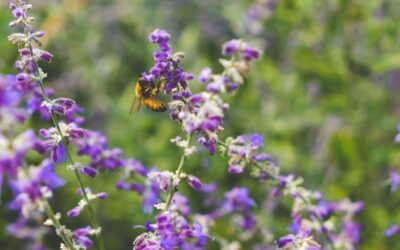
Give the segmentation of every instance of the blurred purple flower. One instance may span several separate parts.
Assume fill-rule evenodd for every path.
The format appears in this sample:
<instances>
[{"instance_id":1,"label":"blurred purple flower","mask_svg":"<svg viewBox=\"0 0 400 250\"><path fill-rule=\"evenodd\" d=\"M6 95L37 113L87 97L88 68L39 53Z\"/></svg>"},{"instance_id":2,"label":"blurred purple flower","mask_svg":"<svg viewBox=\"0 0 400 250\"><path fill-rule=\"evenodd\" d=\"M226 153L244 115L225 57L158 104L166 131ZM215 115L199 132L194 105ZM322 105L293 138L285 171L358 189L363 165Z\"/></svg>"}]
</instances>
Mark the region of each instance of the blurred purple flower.
<instances>
[{"instance_id":1,"label":"blurred purple flower","mask_svg":"<svg viewBox=\"0 0 400 250\"><path fill-rule=\"evenodd\" d=\"M390 187L391 192L396 192L400 185L400 177L399 173L395 171L391 171L390 174L390 180L389 178L390 182L391 188Z\"/></svg>"},{"instance_id":2,"label":"blurred purple flower","mask_svg":"<svg viewBox=\"0 0 400 250\"><path fill-rule=\"evenodd\" d=\"M392 235L399 234L400 232L400 226L396 225L392 225L384 232L384 236L389 237L394 236Z\"/></svg>"}]
</instances>

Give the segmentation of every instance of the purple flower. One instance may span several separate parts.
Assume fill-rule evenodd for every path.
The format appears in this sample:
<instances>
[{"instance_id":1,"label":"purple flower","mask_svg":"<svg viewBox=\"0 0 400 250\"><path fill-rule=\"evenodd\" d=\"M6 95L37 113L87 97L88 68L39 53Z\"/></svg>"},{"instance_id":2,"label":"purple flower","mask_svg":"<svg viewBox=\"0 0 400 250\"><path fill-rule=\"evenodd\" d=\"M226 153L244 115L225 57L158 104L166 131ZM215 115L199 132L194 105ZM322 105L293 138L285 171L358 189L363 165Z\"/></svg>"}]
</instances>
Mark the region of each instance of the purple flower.
<instances>
[{"instance_id":1,"label":"purple flower","mask_svg":"<svg viewBox=\"0 0 400 250\"><path fill-rule=\"evenodd\" d=\"M202 69L198 79L200 83L203 83L204 84L208 82L211 78L210 78L212 73L211 69L207 67L206 67Z\"/></svg>"},{"instance_id":2,"label":"purple flower","mask_svg":"<svg viewBox=\"0 0 400 250\"><path fill-rule=\"evenodd\" d=\"M391 192L393 192L397 191L397 190L400 185L400 176L397 171L394 171L390 172L390 181L391 189L390 187Z\"/></svg>"},{"instance_id":3,"label":"purple flower","mask_svg":"<svg viewBox=\"0 0 400 250\"><path fill-rule=\"evenodd\" d=\"M262 135L255 133L251 135L250 136L250 146L256 148L261 148L264 144L264 140L262 136Z\"/></svg>"},{"instance_id":4,"label":"purple flower","mask_svg":"<svg viewBox=\"0 0 400 250\"><path fill-rule=\"evenodd\" d=\"M32 218L29 219L22 216L19 216L15 222L9 224L6 229L9 234L27 243L25 247L28 249L37 250L44 250L45 248L43 245L43 239L49 231L47 227L40 225L40 222L38 223L39 225L35 226L33 225L36 221Z\"/></svg>"},{"instance_id":5,"label":"purple flower","mask_svg":"<svg viewBox=\"0 0 400 250\"><path fill-rule=\"evenodd\" d=\"M400 226L396 225L391 225L384 233L385 237L390 237L396 234L399 234L400 232Z\"/></svg>"},{"instance_id":6,"label":"purple flower","mask_svg":"<svg viewBox=\"0 0 400 250\"><path fill-rule=\"evenodd\" d=\"M95 168L94 168L90 166L86 166L82 168L81 167L80 173L81 173L88 176L92 178L96 177L96 176L98 173Z\"/></svg>"},{"instance_id":7,"label":"purple flower","mask_svg":"<svg viewBox=\"0 0 400 250\"><path fill-rule=\"evenodd\" d=\"M79 202L78 205L67 212L67 216L71 217L75 217L79 215L84 208L88 205L86 199L82 196L84 196L83 193L82 189L78 188L77 190L77 194L84 198L82 198ZM105 192L101 192L96 194L93 194L90 189L91 188L85 188L85 190L88 200L93 200L98 199L102 200L107 198L107 194Z\"/></svg>"},{"instance_id":8,"label":"purple flower","mask_svg":"<svg viewBox=\"0 0 400 250\"><path fill-rule=\"evenodd\" d=\"M284 250L297 249L299 248L307 250L317 250L321 248L319 244L312 238L310 231L301 231L296 235L290 234L281 238L277 240L277 249L280 250Z\"/></svg>"},{"instance_id":9,"label":"purple flower","mask_svg":"<svg viewBox=\"0 0 400 250\"><path fill-rule=\"evenodd\" d=\"M229 167L228 172L236 174L242 173L245 166L249 164L249 159L251 165L256 165L258 169L256 173L257 177L261 180L263 180L269 176L272 176L272 179L277 178L277 169L275 164L273 160L267 153L263 152L257 152L264 144L264 140L262 135L255 133L248 136L246 135L241 135L234 138L229 138L226 140L227 150L226 152L229 157ZM260 163L266 163L265 167L260 167ZM274 192L277 196L279 190L275 190Z\"/></svg>"},{"instance_id":10,"label":"purple flower","mask_svg":"<svg viewBox=\"0 0 400 250\"><path fill-rule=\"evenodd\" d=\"M158 215L155 219L155 224L147 227L155 232L150 231L142 234L137 237L134 242L133 250L143 250L152 249L159 250L163 249L168 250L179 249L196 249L200 246L202 250L207 242L207 235L203 233L203 229L198 223L194 223L192 227L182 215L166 212ZM193 246L188 240L194 239L196 240ZM187 247L192 246L191 248Z\"/></svg>"},{"instance_id":11,"label":"purple flower","mask_svg":"<svg viewBox=\"0 0 400 250\"><path fill-rule=\"evenodd\" d=\"M49 129L42 129L39 131L42 137L46 139L43 143L44 143L46 149L51 151L51 159L55 162L60 163L64 161L65 157L66 150L63 142L63 136L66 142L68 142L73 139L77 139L85 137L87 133L86 131L76 126L76 124L72 123L67 124L63 123L59 123L59 125L62 135L60 135L57 129L53 127Z\"/></svg>"},{"instance_id":12,"label":"purple flower","mask_svg":"<svg viewBox=\"0 0 400 250\"><path fill-rule=\"evenodd\" d=\"M239 44L240 44L239 40L231 40L223 44L222 49L222 54L226 56L232 55L236 54L236 53L239 49Z\"/></svg>"},{"instance_id":13,"label":"purple flower","mask_svg":"<svg viewBox=\"0 0 400 250\"><path fill-rule=\"evenodd\" d=\"M354 223L353 221L345 219L342 224L342 231L344 235L346 235L347 240L351 242L354 245L356 245L360 243L361 237L361 233L362 225L357 223Z\"/></svg>"},{"instance_id":14,"label":"purple flower","mask_svg":"<svg viewBox=\"0 0 400 250\"><path fill-rule=\"evenodd\" d=\"M202 183L199 178L196 178L198 177L192 175L188 175L187 180L187 181L190 186L191 187L196 190L200 190L201 186L202 188Z\"/></svg>"},{"instance_id":15,"label":"purple flower","mask_svg":"<svg viewBox=\"0 0 400 250\"><path fill-rule=\"evenodd\" d=\"M148 214L152 213L153 209L153 206L159 202L159 196L158 198L159 192L159 188L157 183L153 181L147 181L147 183L145 191L143 195L143 212L147 214Z\"/></svg>"},{"instance_id":16,"label":"purple flower","mask_svg":"<svg viewBox=\"0 0 400 250\"><path fill-rule=\"evenodd\" d=\"M108 143L106 136L99 132L91 131L86 131L84 139L73 140L78 149L78 154L83 155L89 156L91 160L87 167L97 170L103 169L112 170L122 166L124 164L124 160L122 156L122 150L118 148L109 148Z\"/></svg>"},{"instance_id":17,"label":"purple flower","mask_svg":"<svg viewBox=\"0 0 400 250\"><path fill-rule=\"evenodd\" d=\"M162 249L158 238L157 236L150 232L146 232L138 236L135 240L133 244L133 250L160 250Z\"/></svg>"},{"instance_id":18,"label":"purple flower","mask_svg":"<svg viewBox=\"0 0 400 250\"><path fill-rule=\"evenodd\" d=\"M157 29L150 33L149 37L149 41L153 43L168 43L170 38L170 36L165 30L161 29Z\"/></svg>"},{"instance_id":19,"label":"purple flower","mask_svg":"<svg viewBox=\"0 0 400 250\"><path fill-rule=\"evenodd\" d=\"M395 139L395 143L400 144L400 124L398 124L397 127L397 133Z\"/></svg>"},{"instance_id":20,"label":"purple flower","mask_svg":"<svg viewBox=\"0 0 400 250\"><path fill-rule=\"evenodd\" d=\"M246 61L250 61L256 59L258 59L260 55L260 52L254 48L250 47L251 46L247 46L246 48L242 50L243 57Z\"/></svg>"},{"instance_id":21,"label":"purple flower","mask_svg":"<svg viewBox=\"0 0 400 250\"><path fill-rule=\"evenodd\" d=\"M189 215L191 211L188 198L185 196L177 192L175 192L171 203L170 211L176 211L183 215L184 216L189 216Z\"/></svg>"},{"instance_id":22,"label":"purple flower","mask_svg":"<svg viewBox=\"0 0 400 250\"><path fill-rule=\"evenodd\" d=\"M53 56L50 52L42 50L38 51L37 53L39 56L40 60L44 61L49 63L53 57Z\"/></svg>"},{"instance_id":23,"label":"purple flower","mask_svg":"<svg viewBox=\"0 0 400 250\"><path fill-rule=\"evenodd\" d=\"M65 156L65 148L63 144L61 143L55 144L57 145L52 146L51 155L51 159L54 161L52 162L60 163L64 162Z\"/></svg>"},{"instance_id":24,"label":"purple flower","mask_svg":"<svg viewBox=\"0 0 400 250\"><path fill-rule=\"evenodd\" d=\"M55 167L54 163L49 160L44 160L41 165L41 167L38 178L40 180L48 187L51 189L55 189L60 187L64 185L65 183L64 179L55 174Z\"/></svg>"},{"instance_id":25,"label":"purple flower","mask_svg":"<svg viewBox=\"0 0 400 250\"><path fill-rule=\"evenodd\" d=\"M13 9L12 12L13 16L16 18L20 18L23 14L24 13L22 9L23 8L17 7Z\"/></svg>"},{"instance_id":26,"label":"purple flower","mask_svg":"<svg viewBox=\"0 0 400 250\"><path fill-rule=\"evenodd\" d=\"M171 188L175 188L178 184L180 179L171 172L167 171L160 172L154 171L148 174L148 179L153 182L158 183L159 187L162 191L166 192Z\"/></svg>"},{"instance_id":27,"label":"purple flower","mask_svg":"<svg viewBox=\"0 0 400 250\"><path fill-rule=\"evenodd\" d=\"M244 211L248 210L255 206L255 202L249 197L249 193L247 188L243 188L235 187L230 191L226 192L224 196L224 201L221 207L221 210L225 213L229 213L237 210Z\"/></svg>"},{"instance_id":28,"label":"purple flower","mask_svg":"<svg viewBox=\"0 0 400 250\"><path fill-rule=\"evenodd\" d=\"M235 164L237 165L233 165L229 166L228 172L232 174L239 174L243 172L244 167L245 166L241 165Z\"/></svg>"},{"instance_id":29,"label":"purple flower","mask_svg":"<svg viewBox=\"0 0 400 250\"><path fill-rule=\"evenodd\" d=\"M52 190L64 185L64 180L57 176L54 171L54 167L53 163L48 160L44 160L39 167L30 167L28 171L19 170L18 173L17 178L9 180L10 185L15 195L15 199L9 204L10 208L16 210L21 210L22 214L26 216L30 213L33 208L34 210L38 202L40 202L40 198L50 196Z\"/></svg>"},{"instance_id":30,"label":"purple flower","mask_svg":"<svg viewBox=\"0 0 400 250\"><path fill-rule=\"evenodd\" d=\"M74 240L78 246L84 249L91 248L93 245L93 243L89 236L90 235L94 234L93 229L89 226L86 227L77 229L73 232L73 236Z\"/></svg>"}]
</instances>

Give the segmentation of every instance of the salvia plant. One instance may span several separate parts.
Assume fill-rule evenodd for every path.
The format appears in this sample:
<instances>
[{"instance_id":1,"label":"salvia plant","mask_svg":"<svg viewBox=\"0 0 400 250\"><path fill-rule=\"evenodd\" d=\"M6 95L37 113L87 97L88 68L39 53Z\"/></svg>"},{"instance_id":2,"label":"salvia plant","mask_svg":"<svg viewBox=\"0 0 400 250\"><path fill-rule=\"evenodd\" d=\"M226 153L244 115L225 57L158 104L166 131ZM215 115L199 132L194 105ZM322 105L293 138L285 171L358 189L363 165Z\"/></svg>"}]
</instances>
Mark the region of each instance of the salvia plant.
<instances>
[{"instance_id":1,"label":"salvia plant","mask_svg":"<svg viewBox=\"0 0 400 250\"><path fill-rule=\"evenodd\" d=\"M153 55L154 65L140 77L155 86L162 86L159 94L170 98L167 105L171 123L180 128L181 133L169 139L180 156L179 161L167 171L146 167L138 160L124 156L122 148L110 148L106 134L86 128L81 106L69 97L60 97L46 85L47 74L40 65L51 62L53 55L40 47L44 32L36 30L30 12L33 7L28 1L16 0L9 3L13 18L8 25L16 31L8 36L9 41L18 48L19 58L15 63L16 75L0 75L0 179L12 192L14 198L5 205L19 215L7 228L8 233L24 241L30 249L45 249L44 241L47 233L55 232L60 237L60 249L73 250L94 248L106 250L103 234L105 230L98 224L93 202L107 202L107 194L101 190L93 190L82 181L82 174L95 179L98 174L115 170L119 172L119 179L115 185L118 190L134 192L143 197L139 213L152 214L152 219L144 225L133 225L131 247L136 250L155 249L206 249L209 241L217 241L221 249L240 249L240 241L257 237L261 239L254 249L305 250L328 249L356 249L359 242L362 225L353 218L363 207L363 202L346 199L336 201L328 200L320 191L308 189L305 180L300 176L282 171L278 163L264 149L264 137L257 132L239 135L225 135L224 130L224 118L230 110L227 96L235 94L246 83L246 76L263 53L244 40L236 39L225 42L222 46L220 63L222 70L218 71L205 66L196 77L184 69L182 61L192 59L180 51L174 51L171 45L171 35L164 29L155 29L147 39L156 46ZM220 153L226 160L226 173L253 179L261 189L270 190L270 194L263 203L257 204L247 186L237 186L225 191L222 196L217 194L218 187L216 183L205 183L187 169L189 158L205 150L209 158ZM54 190L63 187L66 181L55 171L62 166L72 172L76 180L76 205L68 211L54 211L52 204ZM291 221L287 226L287 235L274 234L264 219L279 200L289 201L288 216ZM247 20L256 33L260 28L257 23L267 19L273 12L277 1L257 1L249 10ZM200 213L191 207L189 198L179 191L184 184L200 194L208 208L208 213ZM238 239L230 240L213 233L213 228L228 217L230 226L239 233ZM90 223L77 228L68 228L64 222L75 218L86 212ZM34 129L29 121L37 114L46 122L44 128ZM390 175L391 191L396 191L400 184L400 175L393 171ZM400 226L393 225L384 233L389 236L400 232ZM40 162L33 164L28 160L28 154L40 155ZM203 91L193 92L191 87L198 84ZM81 163L81 156L90 160Z\"/></svg>"}]
</instances>

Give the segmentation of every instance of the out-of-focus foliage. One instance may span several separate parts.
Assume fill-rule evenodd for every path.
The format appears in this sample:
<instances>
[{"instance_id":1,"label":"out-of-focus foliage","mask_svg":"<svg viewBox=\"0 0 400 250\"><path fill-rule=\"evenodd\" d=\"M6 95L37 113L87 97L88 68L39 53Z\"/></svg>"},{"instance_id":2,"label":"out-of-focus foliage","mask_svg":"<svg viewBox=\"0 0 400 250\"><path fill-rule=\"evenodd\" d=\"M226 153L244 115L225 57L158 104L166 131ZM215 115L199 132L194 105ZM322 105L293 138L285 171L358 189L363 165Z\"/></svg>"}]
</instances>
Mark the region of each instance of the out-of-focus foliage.
<instances>
[{"instance_id":1,"label":"out-of-focus foliage","mask_svg":"<svg viewBox=\"0 0 400 250\"><path fill-rule=\"evenodd\" d=\"M237 94L229 98L230 108L225 124L225 136L247 132L259 132L266 137L266 149L286 171L303 175L307 187L323 191L330 200L348 196L353 200L365 201L365 208L358 218L364 226L360 249L400 249L400 239L384 239L383 233L390 221L400 223L399 195L389 193L383 182L388 176L388 170L400 167L400 148L393 143L396 125L400 120L400 7L400 0L278 0L276 9L256 27L246 19L246 12L253 1L209 0L110 0L92 1L74 0L34 1L38 24L47 34L44 46L55 55L53 63L47 66L48 80L58 95L73 97L82 105L91 128L105 131L113 147L121 147L127 155L132 155L150 167L156 166L162 169L175 169L180 156L169 140L181 131L166 115L143 111L129 116L128 111L133 95L133 84L136 78L151 65L153 46L147 40L147 33L158 27L166 29L171 33L174 47L187 53L184 63L187 71L197 74L204 65L220 69L217 60L220 54L220 45L226 40L239 37L254 43L264 50L263 56L249 76L249 81ZM146 217L142 215L138 195L116 191L114 186L118 173L105 173L94 180L84 179L93 190L108 191L110 199L97 207L107 244L110 249L129 249L137 231L131 229L133 225L144 223ZM219 185L220 194L236 184L249 186L255 200L259 202L267 198L269 190L261 190L251 178L228 176L226 160L216 156L208 161L205 153L190 159L187 164L189 171L202 177L203 182L216 181ZM15 73L13 66L16 56L15 48L6 40L10 15L4 0L0 6L0 73ZM59 167L59 173L67 178L70 184L54 197L56 210L65 211L73 206L77 199L73 191L75 183L69 173ZM275 214L260 214L260 223L270 223L270 217L281 218L268 227L283 234L289 222L288 213L280 211ZM0 231L0 246L13 250L18 243ZM6 217L12 216L3 205L0 212L0 227L4 228ZM215 234L232 238L235 232L222 227L216 229ZM199 212L204 208L194 192L190 202ZM52 244L55 249L58 241L55 237ZM218 248L217 243L211 243L210 247ZM260 239L248 240L249 245ZM1 199L7 201L7 191ZM191 190L182 190L190 195ZM203 88L199 84L194 90Z\"/></svg>"}]
</instances>

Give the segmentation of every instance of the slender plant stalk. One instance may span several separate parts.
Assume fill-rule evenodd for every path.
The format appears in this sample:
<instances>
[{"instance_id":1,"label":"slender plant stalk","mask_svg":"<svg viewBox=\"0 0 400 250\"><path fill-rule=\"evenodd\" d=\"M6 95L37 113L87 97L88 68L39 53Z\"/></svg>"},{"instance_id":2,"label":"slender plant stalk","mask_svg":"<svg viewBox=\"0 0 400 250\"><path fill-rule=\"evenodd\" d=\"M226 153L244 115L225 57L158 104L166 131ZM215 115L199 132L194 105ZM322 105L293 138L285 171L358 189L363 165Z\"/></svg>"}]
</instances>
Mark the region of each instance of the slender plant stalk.
<instances>
[{"instance_id":1,"label":"slender plant stalk","mask_svg":"<svg viewBox=\"0 0 400 250\"><path fill-rule=\"evenodd\" d=\"M47 200L48 199L43 198L42 201L45 205L45 211L48 217L49 217L53 224L56 229L57 233L63 240L67 247L72 250L75 249L74 244L70 237L70 235L68 235L63 227L54 213L54 212Z\"/></svg>"},{"instance_id":2,"label":"slender plant stalk","mask_svg":"<svg viewBox=\"0 0 400 250\"><path fill-rule=\"evenodd\" d=\"M175 188L171 186L171 187L168 194L164 211L167 211L170 207L173 197L176 191L176 188ZM180 160L178 167L175 173L178 178L180 178L180 174L182 173L184 164L187 157L185 153L186 152L184 152L181 157ZM187 134L186 142L187 144L185 145L189 146L191 140L192 134L190 133ZM172 180L171 181L172 183Z\"/></svg>"},{"instance_id":3,"label":"slender plant stalk","mask_svg":"<svg viewBox=\"0 0 400 250\"><path fill-rule=\"evenodd\" d=\"M82 191L83 197L86 202L87 202L88 206L88 212L90 220L92 225L95 229L99 227L97 220L94 214L94 210L92 207L91 201L88 198L87 193L80 177L78 169L74 167L74 173L79 186ZM75 162L72 157L72 156L68 148L68 145L59 125L58 118L54 113L50 111L51 118L56 129L58 133L62 138L61 142L65 148L68 160L71 166L75 166ZM47 94L45 90L43 80L39 73L39 68L36 58L34 61L35 74L38 79L39 84L43 97L46 102L50 102L50 99ZM103 241L102 232L95 235L98 241L100 250L105 250L104 239ZM31 54L33 55L33 47L29 42L29 49Z\"/></svg>"}]
</instances>

